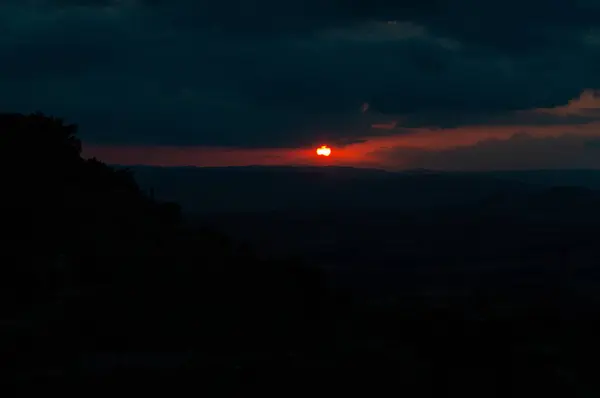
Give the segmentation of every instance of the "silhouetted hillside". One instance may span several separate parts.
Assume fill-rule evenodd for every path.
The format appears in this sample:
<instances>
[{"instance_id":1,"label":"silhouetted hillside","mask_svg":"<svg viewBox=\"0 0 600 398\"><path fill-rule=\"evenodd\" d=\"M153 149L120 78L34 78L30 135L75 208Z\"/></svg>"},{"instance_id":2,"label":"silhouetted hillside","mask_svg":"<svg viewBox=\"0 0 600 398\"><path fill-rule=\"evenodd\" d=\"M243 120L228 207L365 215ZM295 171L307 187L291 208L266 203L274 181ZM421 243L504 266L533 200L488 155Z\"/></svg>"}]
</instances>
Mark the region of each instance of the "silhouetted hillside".
<instances>
[{"instance_id":1,"label":"silhouetted hillside","mask_svg":"<svg viewBox=\"0 0 600 398\"><path fill-rule=\"evenodd\" d=\"M42 114L27 115L1 114L0 121L5 197L2 226L6 235L1 272L2 313L0 318L5 332L2 347L6 359L12 359L7 375L22 378L37 377L53 370L80 372L78 361L96 353L112 353L201 350L205 355L238 358L258 349L260 357L269 356L282 340L298 333L310 339L312 324L321 317L324 283L317 271L299 264L261 260L248 248L203 225L190 226L183 223L177 204L156 201L140 189L129 171L110 167L95 159L80 158L81 145L75 136L76 128ZM299 348L307 342L297 342Z\"/></svg>"}]
</instances>

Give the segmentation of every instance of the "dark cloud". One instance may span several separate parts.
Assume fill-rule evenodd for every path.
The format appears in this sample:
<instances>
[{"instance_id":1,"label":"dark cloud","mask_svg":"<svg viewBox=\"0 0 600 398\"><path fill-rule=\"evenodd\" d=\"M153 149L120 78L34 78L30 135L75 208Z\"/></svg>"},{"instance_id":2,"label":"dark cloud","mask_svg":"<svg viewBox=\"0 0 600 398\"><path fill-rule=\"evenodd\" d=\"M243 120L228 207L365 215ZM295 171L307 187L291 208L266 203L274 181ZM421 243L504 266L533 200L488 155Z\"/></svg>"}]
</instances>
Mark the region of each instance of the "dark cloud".
<instances>
[{"instance_id":1,"label":"dark cloud","mask_svg":"<svg viewBox=\"0 0 600 398\"><path fill-rule=\"evenodd\" d=\"M493 3L476 0L289 0L284 2L277 0L260 0L249 2L244 0L207 1L185 0L141 0L134 2L155 12L170 16L173 23L182 24L198 29L216 29L227 32L253 34L299 34L332 27L352 27L368 21L410 21L429 28L434 34L452 38L463 42L510 52L528 51L537 47L567 46L577 40L577 34L600 25L600 3L596 0L574 0L567 2L560 0L509 0Z\"/></svg>"},{"instance_id":2,"label":"dark cloud","mask_svg":"<svg viewBox=\"0 0 600 398\"><path fill-rule=\"evenodd\" d=\"M600 120L600 109L592 109L594 110L584 111L579 114L567 114L563 115L530 111L514 111L506 112L492 111L470 112L460 111L428 112L421 113L417 112L405 116L402 125L407 128L428 127L453 128L472 125L515 126L541 126L564 125L572 125L585 124Z\"/></svg>"},{"instance_id":3,"label":"dark cloud","mask_svg":"<svg viewBox=\"0 0 600 398\"><path fill-rule=\"evenodd\" d=\"M205 1L189 0L47 0L41 2L62 7L77 6L137 6L170 18L172 22L199 29L218 29L222 31L252 33L301 33L331 27L342 27L360 24L366 21L411 21L430 28L434 33L464 41L509 50L520 50L548 44L556 45L558 41L568 42L574 32L585 32L588 28L599 26L600 14L600 5L597 0L574 0L567 2L560 0L510 0L494 3L468 0L291 0L283 2L278 0L257 0L251 2L244 0Z\"/></svg>"},{"instance_id":4,"label":"dark cloud","mask_svg":"<svg viewBox=\"0 0 600 398\"><path fill-rule=\"evenodd\" d=\"M372 134L398 134L402 129L371 129L371 124L389 122L376 117L388 117L402 127L436 126L449 127L470 124L524 124L583 123L597 118L597 114L560 116L517 112L526 109L563 105L587 88L600 88L600 19L598 2L531 2L510 0L498 6L478 1L304 0L282 1L100 0L0 1L0 108L9 111L45 110L81 124L82 135L87 142L243 146L302 146L324 141L342 145ZM369 112L361 113L361 105L369 102Z\"/></svg>"},{"instance_id":5,"label":"dark cloud","mask_svg":"<svg viewBox=\"0 0 600 398\"><path fill-rule=\"evenodd\" d=\"M376 154L387 164L391 164L400 169L422 168L444 170L508 170L529 169L600 168L600 147L599 140L573 134L566 134L554 137L534 137L526 133L518 133L505 140L496 139L484 140L474 145L442 150L432 150L409 148L397 148L383 149Z\"/></svg>"}]
</instances>

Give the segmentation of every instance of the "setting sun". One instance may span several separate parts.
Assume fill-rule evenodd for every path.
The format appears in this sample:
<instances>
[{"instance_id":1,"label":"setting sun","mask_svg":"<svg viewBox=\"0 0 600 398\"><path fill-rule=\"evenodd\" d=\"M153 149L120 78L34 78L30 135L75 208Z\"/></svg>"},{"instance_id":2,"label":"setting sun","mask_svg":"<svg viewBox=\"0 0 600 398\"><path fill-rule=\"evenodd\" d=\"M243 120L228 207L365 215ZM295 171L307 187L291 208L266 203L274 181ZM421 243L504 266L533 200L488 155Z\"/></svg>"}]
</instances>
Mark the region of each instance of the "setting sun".
<instances>
[{"instance_id":1,"label":"setting sun","mask_svg":"<svg viewBox=\"0 0 600 398\"><path fill-rule=\"evenodd\" d=\"M331 148L328 147L324 145L316 149L316 151L317 155L322 156L330 156L331 152Z\"/></svg>"}]
</instances>

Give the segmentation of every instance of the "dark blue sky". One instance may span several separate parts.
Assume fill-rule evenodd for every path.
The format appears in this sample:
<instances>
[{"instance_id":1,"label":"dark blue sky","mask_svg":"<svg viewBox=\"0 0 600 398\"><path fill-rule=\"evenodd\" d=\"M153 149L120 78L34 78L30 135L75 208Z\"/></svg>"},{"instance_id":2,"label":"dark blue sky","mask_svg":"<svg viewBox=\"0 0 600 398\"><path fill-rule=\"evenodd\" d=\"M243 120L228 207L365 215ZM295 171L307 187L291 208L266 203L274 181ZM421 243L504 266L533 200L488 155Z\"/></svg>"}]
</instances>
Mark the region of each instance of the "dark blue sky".
<instances>
[{"instance_id":1,"label":"dark blue sky","mask_svg":"<svg viewBox=\"0 0 600 398\"><path fill-rule=\"evenodd\" d=\"M423 0L416 1L350 0L267 1L117 0L0 0L0 111L43 111L77 123L88 150L122 163L132 162L172 164L310 163L307 149L326 143L338 150L330 162L384 167L497 168L600 167L600 102L597 91L600 87L600 0L542 1L511 0L499 2Z\"/></svg>"}]
</instances>

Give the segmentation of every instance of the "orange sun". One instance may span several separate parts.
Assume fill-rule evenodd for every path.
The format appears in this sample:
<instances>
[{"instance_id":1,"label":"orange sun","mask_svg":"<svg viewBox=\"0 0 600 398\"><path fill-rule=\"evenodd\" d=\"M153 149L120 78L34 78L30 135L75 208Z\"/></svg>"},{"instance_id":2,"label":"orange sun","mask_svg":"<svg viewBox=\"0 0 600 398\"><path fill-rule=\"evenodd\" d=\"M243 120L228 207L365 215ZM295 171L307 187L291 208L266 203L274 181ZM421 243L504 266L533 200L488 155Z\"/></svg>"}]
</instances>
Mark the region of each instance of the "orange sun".
<instances>
[{"instance_id":1,"label":"orange sun","mask_svg":"<svg viewBox=\"0 0 600 398\"><path fill-rule=\"evenodd\" d=\"M324 145L316 149L316 151L317 155L322 156L330 156L331 152L331 148L328 147Z\"/></svg>"}]
</instances>

